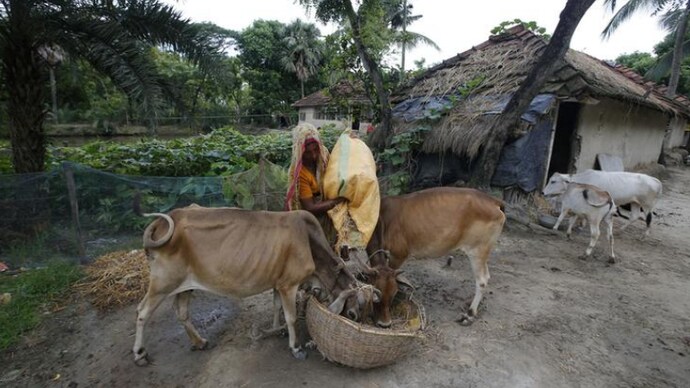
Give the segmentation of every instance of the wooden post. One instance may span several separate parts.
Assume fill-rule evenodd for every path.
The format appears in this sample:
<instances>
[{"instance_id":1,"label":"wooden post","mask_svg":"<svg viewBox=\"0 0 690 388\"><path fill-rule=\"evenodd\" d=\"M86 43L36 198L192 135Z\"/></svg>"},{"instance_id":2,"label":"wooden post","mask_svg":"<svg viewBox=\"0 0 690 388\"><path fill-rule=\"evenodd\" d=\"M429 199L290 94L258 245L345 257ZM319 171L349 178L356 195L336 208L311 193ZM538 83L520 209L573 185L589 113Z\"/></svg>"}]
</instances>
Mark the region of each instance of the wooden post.
<instances>
[{"instance_id":1,"label":"wooden post","mask_svg":"<svg viewBox=\"0 0 690 388\"><path fill-rule=\"evenodd\" d=\"M263 157L263 155L260 159L259 164L259 177L261 190L263 201L263 210L266 211L268 210L268 203L266 190L265 161Z\"/></svg>"},{"instance_id":2,"label":"wooden post","mask_svg":"<svg viewBox=\"0 0 690 388\"><path fill-rule=\"evenodd\" d=\"M86 264L86 257L79 217L78 201L76 195L76 188L73 171L70 165L66 163L63 163L63 170L65 175L69 198L72 214L73 224L75 228L75 235L79 256L79 260L80 264Z\"/></svg>"}]
</instances>

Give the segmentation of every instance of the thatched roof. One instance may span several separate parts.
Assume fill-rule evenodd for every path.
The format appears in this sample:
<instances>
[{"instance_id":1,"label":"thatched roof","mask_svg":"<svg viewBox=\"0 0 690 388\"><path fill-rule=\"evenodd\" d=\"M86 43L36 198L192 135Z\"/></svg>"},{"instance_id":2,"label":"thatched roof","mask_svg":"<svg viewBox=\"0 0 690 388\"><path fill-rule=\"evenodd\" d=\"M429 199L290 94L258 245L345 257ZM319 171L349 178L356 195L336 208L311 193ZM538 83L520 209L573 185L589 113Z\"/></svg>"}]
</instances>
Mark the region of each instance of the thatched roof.
<instances>
[{"instance_id":1,"label":"thatched roof","mask_svg":"<svg viewBox=\"0 0 690 388\"><path fill-rule=\"evenodd\" d=\"M394 103L417 98L437 100L442 97L463 95L461 101L454 104L439 120L432 123L432 129L426 137L423 150L427 152L441 152L449 149L458 154L474 157L488 138L493 121L500 117L496 114L486 114L496 109L496 99L506 99L515 92L541 54L548 43L520 25L510 29L508 33L492 37L487 41L436 65L412 80L392 98ZM663 97L663 90L653 83L633 78L630 70L614 66L583 53L570 49L560 62L553 76L547 82L540 93L554 95L560 99L587 102L606 97L648 107L674 115L690 116L690 105L684 97L674 100ZM420 124L417 122L407 122L396 116L395 125L397 131L404 131ZM524 122L513 136L528 129L529 124ZM466 95L468 85L478 85L470 90Z\"/></svg>"},{"instance_id":2,"label":"thatched roof","mask_svg":"<svg viewBox=\"0 0 690 388\"><path fill-rule=\"evenodd\" d=\"M293 103L292 106L296 108L303 107L309 107L326 106L340 102L345 102L350 105L371 105L371 101L367 95L361 82L353 82L346 80L341 80L334 85L311 94Z\"/></svg>"}]
</instances>

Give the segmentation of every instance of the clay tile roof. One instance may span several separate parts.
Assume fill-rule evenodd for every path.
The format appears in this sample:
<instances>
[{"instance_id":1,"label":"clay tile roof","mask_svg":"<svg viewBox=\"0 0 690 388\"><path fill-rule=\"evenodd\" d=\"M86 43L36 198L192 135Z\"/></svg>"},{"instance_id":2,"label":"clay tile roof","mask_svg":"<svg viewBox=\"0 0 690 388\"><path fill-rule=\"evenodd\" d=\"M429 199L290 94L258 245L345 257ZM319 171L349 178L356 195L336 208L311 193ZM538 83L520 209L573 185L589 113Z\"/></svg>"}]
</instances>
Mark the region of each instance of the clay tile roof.
<instances>
[{"instance_id":1,"label":"clay tile roof","mask_svg":"<svg viewBox=\"0 0 690 388\"><path fill-rule=\"evenodd\" d=\"M361 82L353 82L346 80L341 80L334 85L326 89L321 90L304 97L291 105L296 108L303 107L321 106L328 105L335 100L339 99L348 101L350 104L371 105L371 101L367 95Z\"/></svg>"}]
</instances>

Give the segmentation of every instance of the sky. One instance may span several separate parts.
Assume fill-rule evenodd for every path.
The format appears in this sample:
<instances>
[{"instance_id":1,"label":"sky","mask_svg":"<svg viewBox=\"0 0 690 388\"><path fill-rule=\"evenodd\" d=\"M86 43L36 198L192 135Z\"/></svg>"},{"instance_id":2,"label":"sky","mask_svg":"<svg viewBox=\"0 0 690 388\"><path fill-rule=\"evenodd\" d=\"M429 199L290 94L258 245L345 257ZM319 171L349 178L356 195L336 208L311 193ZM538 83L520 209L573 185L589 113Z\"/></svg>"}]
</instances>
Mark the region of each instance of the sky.
<instances>
[{"instance_id":1,"label":"sky","mask_svg":"<svg viewBox=\"0 0 690 388\"><path fill-rule=\"evenodd\" d=\"M421 46L408 52L406 68L410 68L414 60L425 58L427 66L451 57L487 40L490 34L490 30L504 21L518 18L524 21L534 21L552 35L559 20L559 15L567 0L481 0L477 1L457 0L407 0L413 7L413 14L424 16L409 26L409 30L425 35L437 43L441 51ZM605 60L614 59L621 54L637 51L652 53L654 45L661 41L666 34L658 25L657 19L650 17L651 12L641 12L624 24L607 40L602 40L601 33L612 16L611 9L604 9L603 0L598 0L591 6L580 23L571 41L571 48ZM241 30L249 26L257 19L276 20L286 24L298 19L316 24L324 36L335 30L334 26L318 22L293 0L163 0L172 5L186 17L196 22L208 21L228 29Z\"/></svg>"}]
</instances>

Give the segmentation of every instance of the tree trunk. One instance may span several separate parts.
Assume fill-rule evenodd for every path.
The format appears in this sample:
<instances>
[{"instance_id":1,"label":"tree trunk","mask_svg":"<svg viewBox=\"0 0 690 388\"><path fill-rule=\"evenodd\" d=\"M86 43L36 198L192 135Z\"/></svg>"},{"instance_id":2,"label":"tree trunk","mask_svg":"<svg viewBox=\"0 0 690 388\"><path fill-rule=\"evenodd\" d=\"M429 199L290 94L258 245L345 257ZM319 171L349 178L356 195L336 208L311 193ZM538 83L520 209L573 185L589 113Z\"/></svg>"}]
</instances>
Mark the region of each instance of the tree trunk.
<instances>
[{"instance_id":1,"label":"tree trunk","mask_svg":"<svg viewBox=\"0 0 690 388\"><path fill-rule=\"evenodd\" d=\"M405 80L405 60L406 50L407 36L406 32L407 18L407 0L403 0L403 15L402 34L401 61L401 67L400 84L402 85Z\"/></svg>"},{"instance_id":2,"label":"tree trunk","mask_svg":"<svg viewBox=\"0 0 690 388\"><path fill-rule=\"evenodd\" d=\"M508 138L510 129L519 122L520 117L554 71L558 62L563 58L569 47L572 36L581 19L595 0L568 0L560 16L560 20L552 37L539 59L525 79L509 101L499 119L492 124L491 135L487 143L482 150L476 168L470 181L470 185L485 188L489 187L505 142Z\"/></svg>"},{"instance_id":3,"label":"tree trunk","mask_svg":"<svg viewBox=\"0 0 690 388\"><path fill-rule=\"evenodd\" d=\"M6 44L2 53L5 81L8 92L9 129L12 151L12 162L16 173L24 173L39 172L44 170L45 156L45 136L43 128L43 124L47 114L44 104L46 100L45 86L47 82L46 72L42 71L40 60L33 48L35 44L30 24L30 6L22 1L13 1L12 6L12 11L9 15L8 26L9 33L6 38Z\"/></svg>"},{"instance_id":4,"label":"tree trunk","mask_svg":"<svg viewBox=\"0 0 690 388\"><path fill-rule=\"evenodd\" d=\"M389 95L384 86L382 73L378 65L369 54L361 39L358 17L353 8L350 0L344 2L347 16L353 31L353 37L358 54L366 71L369 75L376 91L380 107L381 119L380 125L371 135L371 145L376 148L382 149L390 143L392 130L391 123L391 119L392 113L389 100Z\"/></svg>"},{"instance_id":5,"label":"tree trunk","mask_svg":"<svg viewBox=\"0 0 690 388\"><path fill-rule=\"evenodd\" d=\"M679 81L681 64L684 57L683 54L683 44L688 22L688 16L690 13L690 0L688 0L686 7L681 16L676 27L674 48L671 72L669 83L666 93L666 96L672 98L675 96Z\"/></svg>"}]
</instances>

